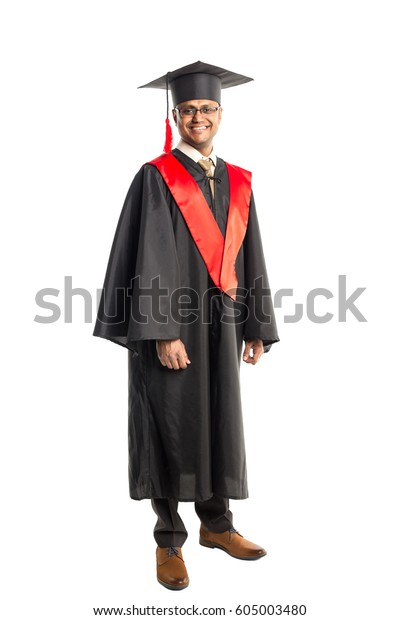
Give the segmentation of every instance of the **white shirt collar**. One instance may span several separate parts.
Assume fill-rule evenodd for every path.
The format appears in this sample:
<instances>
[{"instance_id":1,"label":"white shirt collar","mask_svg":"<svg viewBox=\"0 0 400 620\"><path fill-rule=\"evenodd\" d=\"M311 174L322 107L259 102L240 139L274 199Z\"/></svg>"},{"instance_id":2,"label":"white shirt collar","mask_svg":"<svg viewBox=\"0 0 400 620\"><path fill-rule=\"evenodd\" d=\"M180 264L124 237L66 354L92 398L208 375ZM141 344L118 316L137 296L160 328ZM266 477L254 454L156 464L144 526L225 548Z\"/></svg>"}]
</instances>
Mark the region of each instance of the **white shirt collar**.
<instances>
[{"instance_id":1,"label":"white shirt collar","mask_svg":"<svg viewBox=\"0 0 400 620\"><path fill-rule=\"evenodd\" d=\"M212 160L214 167L217 163L217 158L214 147L209 156L207 157L203 156L199 151L186 142L181 139L176 147L176 148L182 152L190 158L196 163L201 159L208 159L208 158Z\"/></svg>"}]
</instances>

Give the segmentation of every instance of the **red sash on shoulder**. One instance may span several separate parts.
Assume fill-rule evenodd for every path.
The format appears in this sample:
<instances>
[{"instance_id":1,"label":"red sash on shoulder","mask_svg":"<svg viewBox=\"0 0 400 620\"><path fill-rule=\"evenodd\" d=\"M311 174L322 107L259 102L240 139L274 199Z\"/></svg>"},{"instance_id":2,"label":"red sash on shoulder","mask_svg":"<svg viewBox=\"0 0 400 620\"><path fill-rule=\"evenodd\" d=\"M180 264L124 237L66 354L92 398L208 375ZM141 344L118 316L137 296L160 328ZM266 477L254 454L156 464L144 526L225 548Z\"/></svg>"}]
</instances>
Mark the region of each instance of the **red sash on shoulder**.
<instances>
[{"instance_id":1,"label":"red sash on shoulder","mask_svg":"<svg viewBox=\"0 0 400 620\"><path fill-rule=\"evenodd\" d=\"M148 163L157 167L169 189L183 216L195 243L207 267L209 274L216 286L235 300L238 282L235 269L235 262L246 232L249 214L251 190L251 172L227 163L230 191L230 201L225 240L205 198L195 180L181 163L171 154L164 154Z\"/></svg>"}]
</instances>

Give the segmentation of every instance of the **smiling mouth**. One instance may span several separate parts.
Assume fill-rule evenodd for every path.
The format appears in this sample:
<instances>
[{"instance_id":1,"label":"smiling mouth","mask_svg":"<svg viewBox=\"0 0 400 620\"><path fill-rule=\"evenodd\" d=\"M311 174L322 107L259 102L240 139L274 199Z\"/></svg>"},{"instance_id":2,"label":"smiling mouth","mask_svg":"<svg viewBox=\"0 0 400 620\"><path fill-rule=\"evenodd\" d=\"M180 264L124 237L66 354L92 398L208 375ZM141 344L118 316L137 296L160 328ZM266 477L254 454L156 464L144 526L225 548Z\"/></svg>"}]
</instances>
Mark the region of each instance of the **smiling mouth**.
<instances>
[{"instance_id":1,"label":"smiling mouth","mask_svg":"<svg viewBox=\"0 0 400 620\"><path fill-rule=\"evenodd\" d=\"M193 125L188 128L192 131L197 132L202 132L210 128L210 126L204 125Z\"/></svg>"}]
</instances>

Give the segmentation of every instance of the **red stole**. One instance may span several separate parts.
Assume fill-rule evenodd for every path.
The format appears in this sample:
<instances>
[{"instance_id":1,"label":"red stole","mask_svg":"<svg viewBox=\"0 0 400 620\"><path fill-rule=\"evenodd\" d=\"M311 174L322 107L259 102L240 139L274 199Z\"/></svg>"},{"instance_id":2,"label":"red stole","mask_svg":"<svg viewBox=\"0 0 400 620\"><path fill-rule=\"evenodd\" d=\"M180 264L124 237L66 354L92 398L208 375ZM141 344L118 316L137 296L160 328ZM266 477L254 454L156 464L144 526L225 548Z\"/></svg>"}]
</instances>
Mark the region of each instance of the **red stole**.
<instances>
[{"instance_id":1,"label":"red stole","mask_svg":"<svg viewBox=\"0 0 400 620\"><path fill-rule=\"evenodd\" d=\"M246 232L249 214L251 190L251 173L234 165L226 164L228 173L230 189L230 201L225 238L225 240L205 198L196 182L183 165L171 154L164 154L148 163L157 167L169 189L182 214L199 251L207 267L209 274L216 286L235 300L238 283L235 268L235 262Z\"/></svg>"}]
</instances>

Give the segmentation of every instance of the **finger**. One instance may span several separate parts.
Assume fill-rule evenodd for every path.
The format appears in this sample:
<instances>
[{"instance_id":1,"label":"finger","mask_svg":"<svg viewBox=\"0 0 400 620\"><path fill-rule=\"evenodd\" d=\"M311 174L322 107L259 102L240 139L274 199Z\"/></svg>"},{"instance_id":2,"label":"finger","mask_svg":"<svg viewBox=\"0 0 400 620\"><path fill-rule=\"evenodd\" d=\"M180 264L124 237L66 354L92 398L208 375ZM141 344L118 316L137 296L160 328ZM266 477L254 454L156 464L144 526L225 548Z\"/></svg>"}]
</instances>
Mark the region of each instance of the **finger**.
<instances>
[{"instance_id":1,"label":"finger","mask_svg":"<svg viewBox=\"0 0 400 620\"><path fill-rule=\"evenodd\" d=\"M243 360L246 361L247 361L250 355L251 347L251 342L246 342L245 347L245 349L243 355Z\"/></svg>"},{"instance_id":2,"label":"finger","mask_svg":"<svg viewBox=\"0 0 400 620\"><path fill-rule=\"evenodd\" d=\"M243 353L243 357L243 361L247 363L245 364L251 364L253 363L253 359L251 355L251 350L247 353L247 357L246 358Z\"/></svg>"},{"instance_id":3,"label":"finger","mask_svg":"<svg viewBox=\"0 0 400 620\"><path fill-rule=\"evenodd\" d=\"M255 365L259 360L260 358L263 353L263 348L259 346L254 349L253 362Z\"/></svg>"},{"instance_id":4,"label":"finger","mask_svg":"<svg viewBox=\"0 0 400 620\"><path fill-rule=\"evenodd\" d=\"M175 357L173 358L171 358L172 368L176 370L178 370L180 367L179 363L179 359Z\"/></svg>"},{"instance_id":5,"label":"finger","mask_svg":"<svg viewBox=\"0 0 400 620\"><path fill-rule=\"evenodd\" d=\"M187 367L186 358L179 358L179 363L180 369L186 369Z\"/></svg>"},{"instance_id":6,"label":"finger","mask_svg":"<svg viewBox=\"0 0 400 620\"><path fill-rule=\"evenodd\" d=\"M179 369L183 369L186 368L186 354L183 346L177 351L176 355L176 359Z\"/></svg>"},{"instance_id":7,"label":"finger","mask_svg":"<svg viewBox=\"0 0 400 620\"><path fill-rule=\"evenodd\" d=\"M245 359L244 357L243 360L244 362L248 364L252 364L254 363L253 361L253 357L251 355L247 355L249 356Z\"/></svg>"},{"instance_id":8,"label":"finger","mask_svg":"<svg viewBox=\"0 0 400 620\"><path fill-rule=\"evenodd\" d=\"M186 364L190 364L191 363L188 357L188 355L186 351L185 347L182 343L182 358L184 358Z\"/></svg>"}]
</instances>

